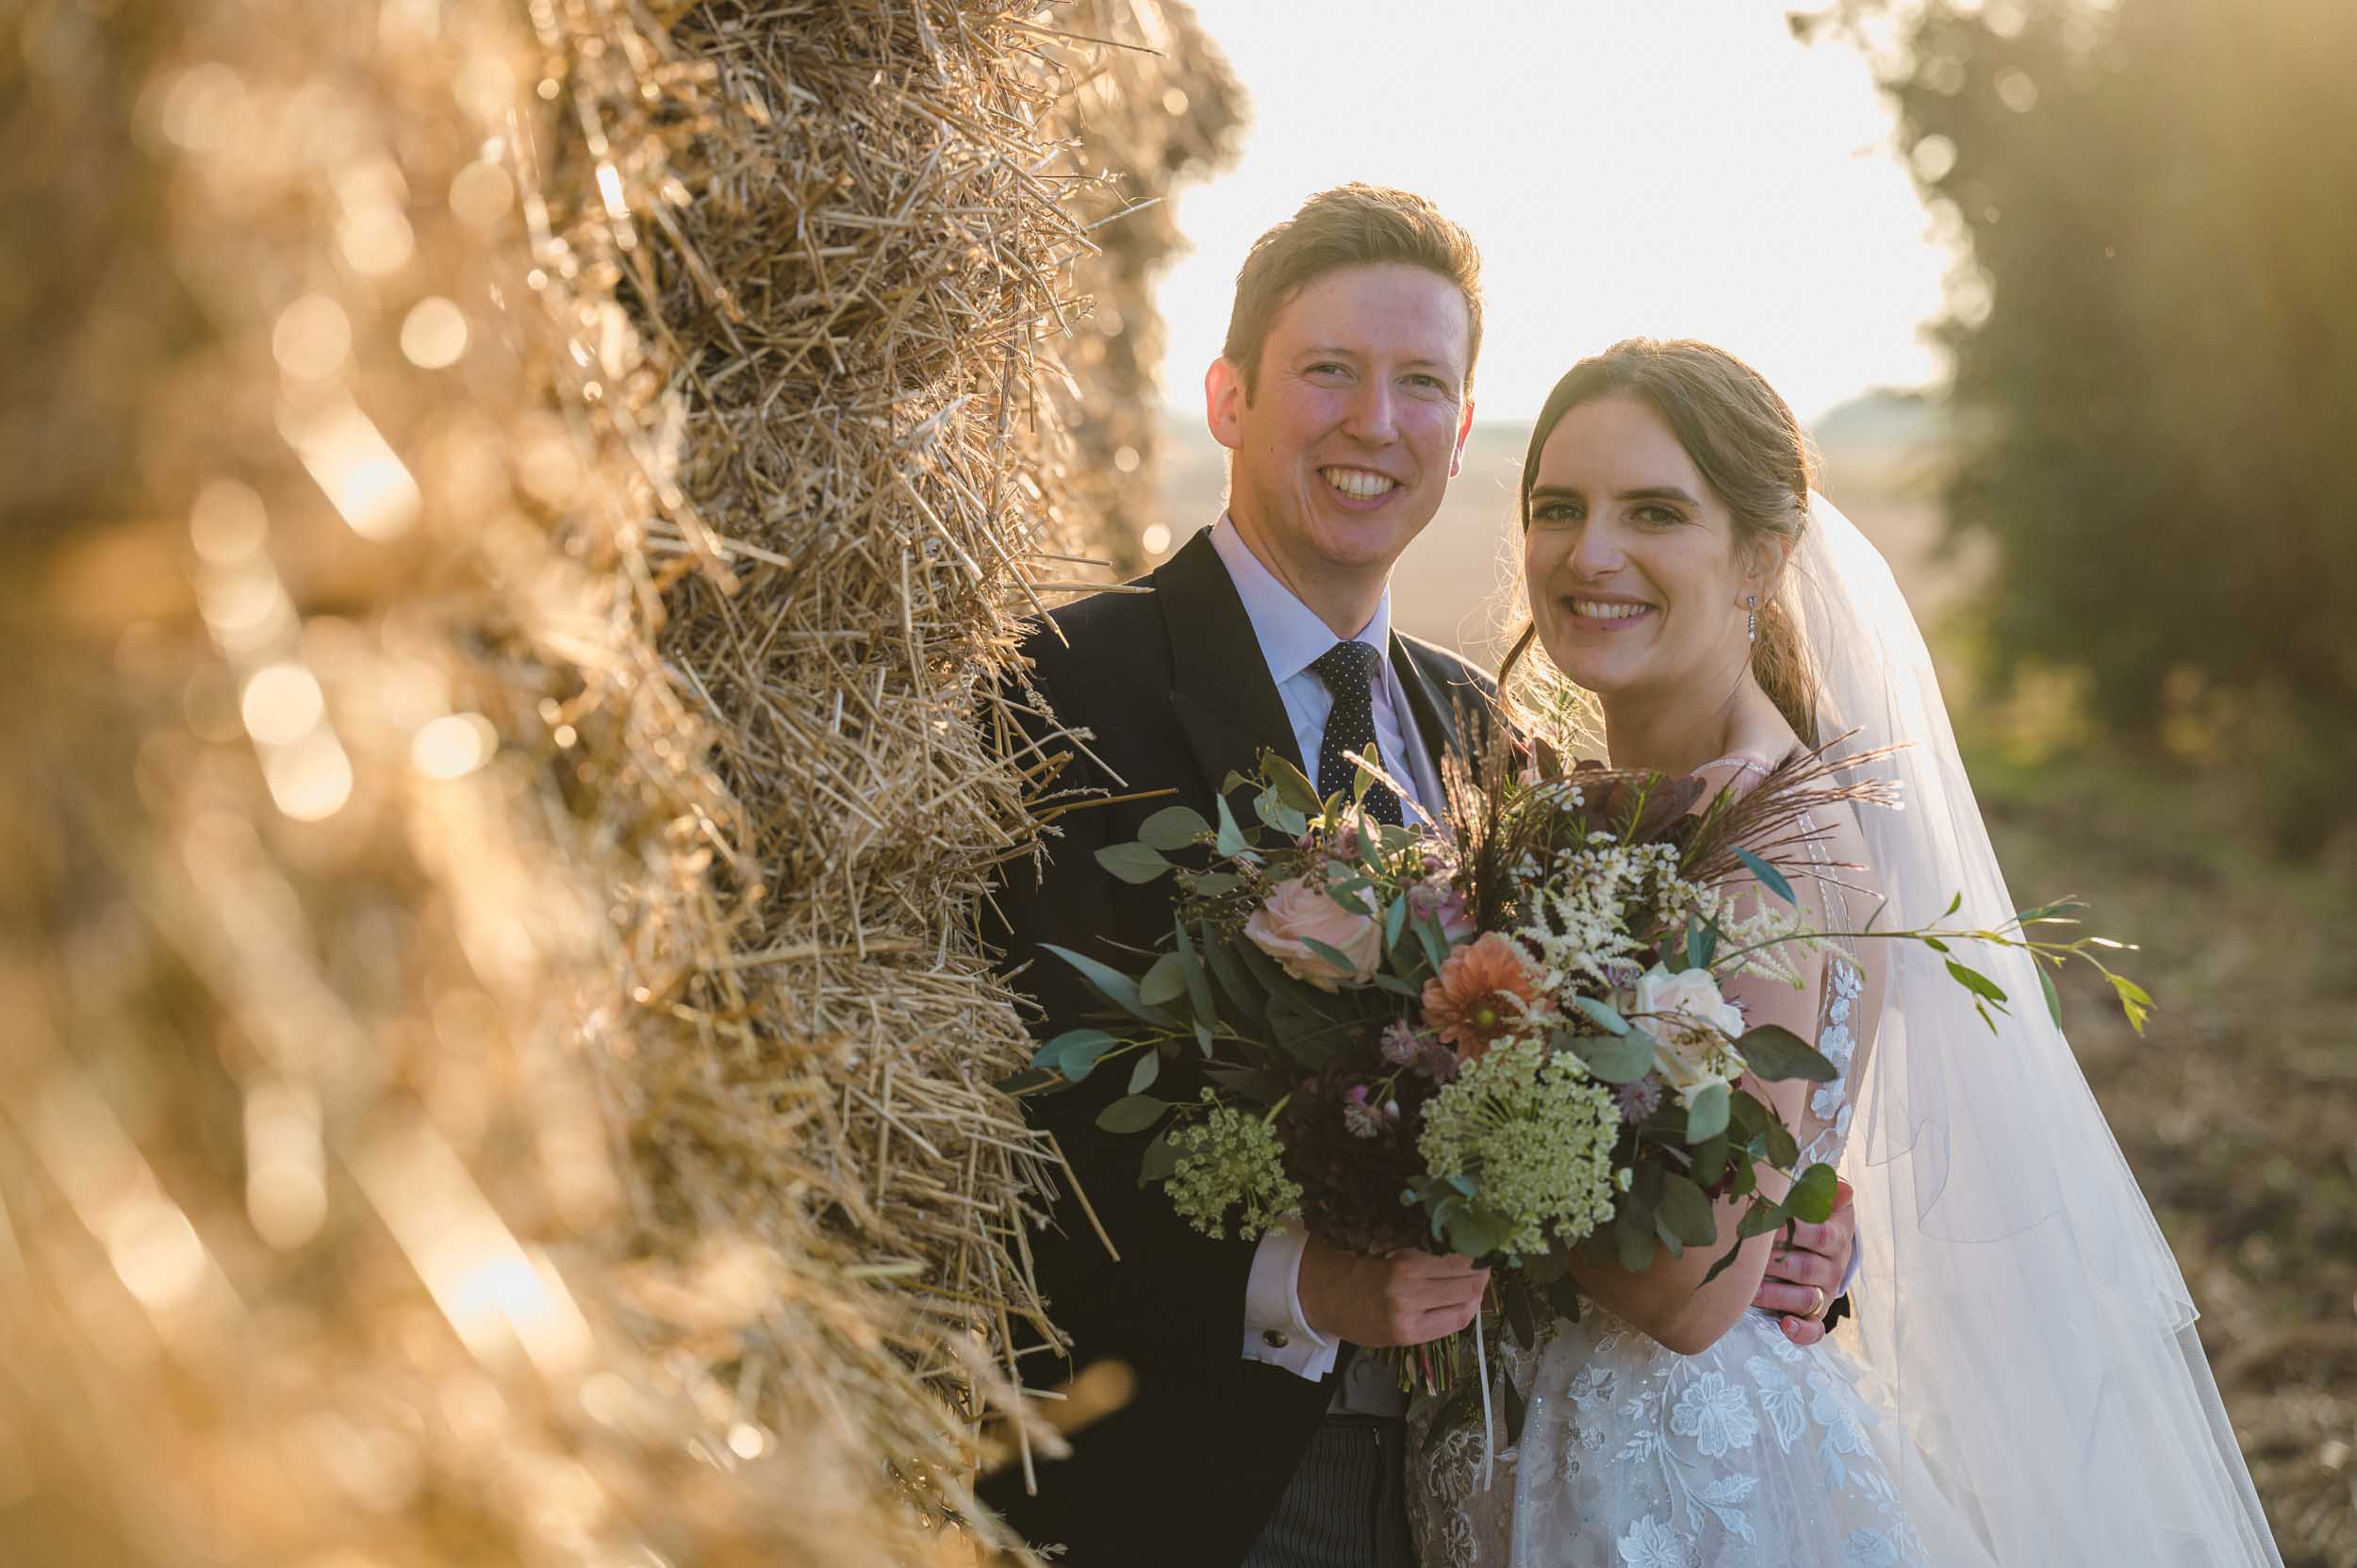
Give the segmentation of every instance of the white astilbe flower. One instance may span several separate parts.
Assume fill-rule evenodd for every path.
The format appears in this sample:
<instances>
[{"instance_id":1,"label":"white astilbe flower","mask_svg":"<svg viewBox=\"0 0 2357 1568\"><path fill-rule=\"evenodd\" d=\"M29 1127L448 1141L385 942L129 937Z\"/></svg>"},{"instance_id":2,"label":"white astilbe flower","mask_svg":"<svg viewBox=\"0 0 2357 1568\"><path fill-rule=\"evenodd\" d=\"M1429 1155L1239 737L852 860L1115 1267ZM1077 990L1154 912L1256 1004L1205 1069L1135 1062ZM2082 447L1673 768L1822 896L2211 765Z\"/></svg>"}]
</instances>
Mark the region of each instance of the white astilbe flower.
<instances>
[{"instance_id":1,"label":"white astilbe flower","mask_svg":"<svg viewBox=\"0 0 2357 1568\"><path fill-rule=\"evenodd\" d=\"M1607 1087L1591 1078L1582 1063L1569 1052L1550 1054L1539 1041L1524 1039L1500 1043L1465 1066L1460 1076L1426 1104L1418 1147L1431 1174L1443 1179L1472 1173L1478 1180L1480 1204L1513 1226L1503 1250L1525 1257L1582 1239L1611 1217L1615 1199L1611 1157L1622 1120Z\"/></svg>"},{"instance_id":2,"label":"white astilbe flower","mask_svg":"<svg viewBox=\"0 0 2357 1568\"><path fill-rule=\"evenodd\" d=\"M1798 990L1805 983L1802 960L1824 945L1824 939L1810 931L1804 912L1780 900L1761 901L1749 915L1722 918L1722 953L1741 956L1722 958L1716 969L1722 982L1751 973Z\"/></svg>"},{"instance_id":3,"label":"white astilbe flower","mask_svg":"<svg viewBox=\"0 0 2357 1568\"><path fill-rule=\"evenodd\" d=\"M1581 976L1609 988L1609 963L1640 953L1641 941L1627 929L1628 909L1658 905L1664 884L1676 883L1677 850L1669 844L1624 846L1605 836L1607 843L1562 852L1539 875L1531 878L1524 905L1527 922L1513 933L1536 953L1544 977L1543 994L1572 995Z\"/></svg>"},{"instance_id":4,"label":"white astilbe flower","mask_svg":"<svg viewBox=\"0 0 2357 1568\"><path fill-rule=\"evenodd\" d=\"M1255 1239L1301 1203L1303 1190L1283 1173L1279 1139L1264 1118L1226 1107L1215 1107L1203 1122L1173 1131L1168 1142L1178 1158L1167 1187L1175 1210L1196 1230L1214 1239L1225 1239L1228 1211L1241 1203L1245 1211L1236 1231L1240 1239ZM1215 1104L1213 1094L1206 1090L1202 1099Z\"/></svg>"}]
</instances>

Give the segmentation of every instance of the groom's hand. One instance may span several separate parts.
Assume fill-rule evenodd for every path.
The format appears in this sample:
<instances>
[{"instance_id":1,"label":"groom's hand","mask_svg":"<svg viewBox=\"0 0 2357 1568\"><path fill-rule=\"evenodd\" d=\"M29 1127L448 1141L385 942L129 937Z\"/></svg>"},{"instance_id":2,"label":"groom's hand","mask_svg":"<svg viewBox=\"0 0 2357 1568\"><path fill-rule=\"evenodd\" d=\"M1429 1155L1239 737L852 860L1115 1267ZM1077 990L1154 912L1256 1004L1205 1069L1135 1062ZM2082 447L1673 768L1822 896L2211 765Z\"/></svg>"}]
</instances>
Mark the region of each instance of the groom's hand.
<instances>
[{"instance_id":1,"label":"groom's hand","mask_svg":"<svg viewBox=\"0 0 2357 1568\"><path fill-rule=\"evenodd\" d=\"M1810 1345L1824 1338L1823 1309L1834 1299L1847 1275L1855 1241L1856 1221L1850 1182L1839 1180L1832 1213L1821 1226L1794 1221L1773 1250L1754 1307L1779 1315L1785 1335L1795 1345Z\"/></svg>"},{"instance_id":2,"label":"groom's hand","mask_svg":"<svg viewBox=\"0 0 2357 1568\"><path fill-rule=\"evenodd\" d=\"M1380 1259L1342 1250L1311 1233L1305 1244L1296 1286L1304 1320L1322 1335L1369 1347L1412 1345L1435 1339L1470 1326L1479 1307L1490 1273L1459 1255L1442 1257L1416 1250Z\"/></svg>"}]
</instances>

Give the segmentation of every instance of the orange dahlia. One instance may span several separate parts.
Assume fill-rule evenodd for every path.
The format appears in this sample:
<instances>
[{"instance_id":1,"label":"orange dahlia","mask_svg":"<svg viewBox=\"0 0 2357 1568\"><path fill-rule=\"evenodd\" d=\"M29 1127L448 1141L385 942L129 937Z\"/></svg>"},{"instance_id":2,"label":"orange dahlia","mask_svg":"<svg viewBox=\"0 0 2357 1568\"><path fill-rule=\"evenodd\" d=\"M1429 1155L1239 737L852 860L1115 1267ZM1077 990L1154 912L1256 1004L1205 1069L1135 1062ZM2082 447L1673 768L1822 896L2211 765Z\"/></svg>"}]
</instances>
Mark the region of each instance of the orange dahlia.
<instances>
[{"instance_id":1,"label":"orange dahlia","mask_svg":"<svg viewBox=\"0 0 2357 1568\"><path fill-rule=\"evenodd\" d=\"M1426 1025L1455 1048L1461 1063L1480 1057L1496 1040L1516 1031L1534 994L1533 976L1521 948L1508 938L1493 931L1451 951L1436 978L1426 981L1422 997Z\"/></svg>"}]
</instances>

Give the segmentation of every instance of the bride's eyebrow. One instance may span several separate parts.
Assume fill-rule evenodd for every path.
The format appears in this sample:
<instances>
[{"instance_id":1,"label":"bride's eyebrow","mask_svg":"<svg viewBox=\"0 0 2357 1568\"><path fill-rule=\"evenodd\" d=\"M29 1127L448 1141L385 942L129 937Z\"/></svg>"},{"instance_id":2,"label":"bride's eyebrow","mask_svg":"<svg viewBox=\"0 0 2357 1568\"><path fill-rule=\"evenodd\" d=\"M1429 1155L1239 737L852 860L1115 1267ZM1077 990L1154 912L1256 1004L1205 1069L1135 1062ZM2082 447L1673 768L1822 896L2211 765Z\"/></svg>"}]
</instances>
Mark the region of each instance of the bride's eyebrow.
<instances>
[{"instance_id":1,"label":"bride's eyebrow","mask_svg":"<svg viewBox=\"0 0 2357 1568\"><path fill-rule=\"evenodd\" d=\"M1668 501L1692 507L1700 505L1696 498L1679 487L1672 486L1646 487L1618 492L1615 499L1624 502Z\"/></svg>"}]
</instances>

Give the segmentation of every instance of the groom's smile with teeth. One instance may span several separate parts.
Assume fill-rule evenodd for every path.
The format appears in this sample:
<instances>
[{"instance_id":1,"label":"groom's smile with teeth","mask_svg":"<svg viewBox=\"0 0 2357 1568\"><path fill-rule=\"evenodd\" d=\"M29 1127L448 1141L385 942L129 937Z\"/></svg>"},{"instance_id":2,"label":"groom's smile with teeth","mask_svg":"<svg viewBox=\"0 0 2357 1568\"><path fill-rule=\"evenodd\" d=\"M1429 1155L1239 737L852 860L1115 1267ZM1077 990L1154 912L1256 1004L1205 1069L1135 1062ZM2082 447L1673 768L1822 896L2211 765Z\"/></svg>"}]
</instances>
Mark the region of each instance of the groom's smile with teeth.
<instances>
[{"instance_id":1,"label":"groom's smile with teeth","mask_svg":"<svg viewBox=\"0 0 2357 1568\"><path fill-rule=\"evenodd\" d=\"M1379 498L1399 487L1397 481L1365 469L1346 467L1327 467L1319 470L1328 485L1344 494L1362 500Z\"/></svg>"}]
</instances>

